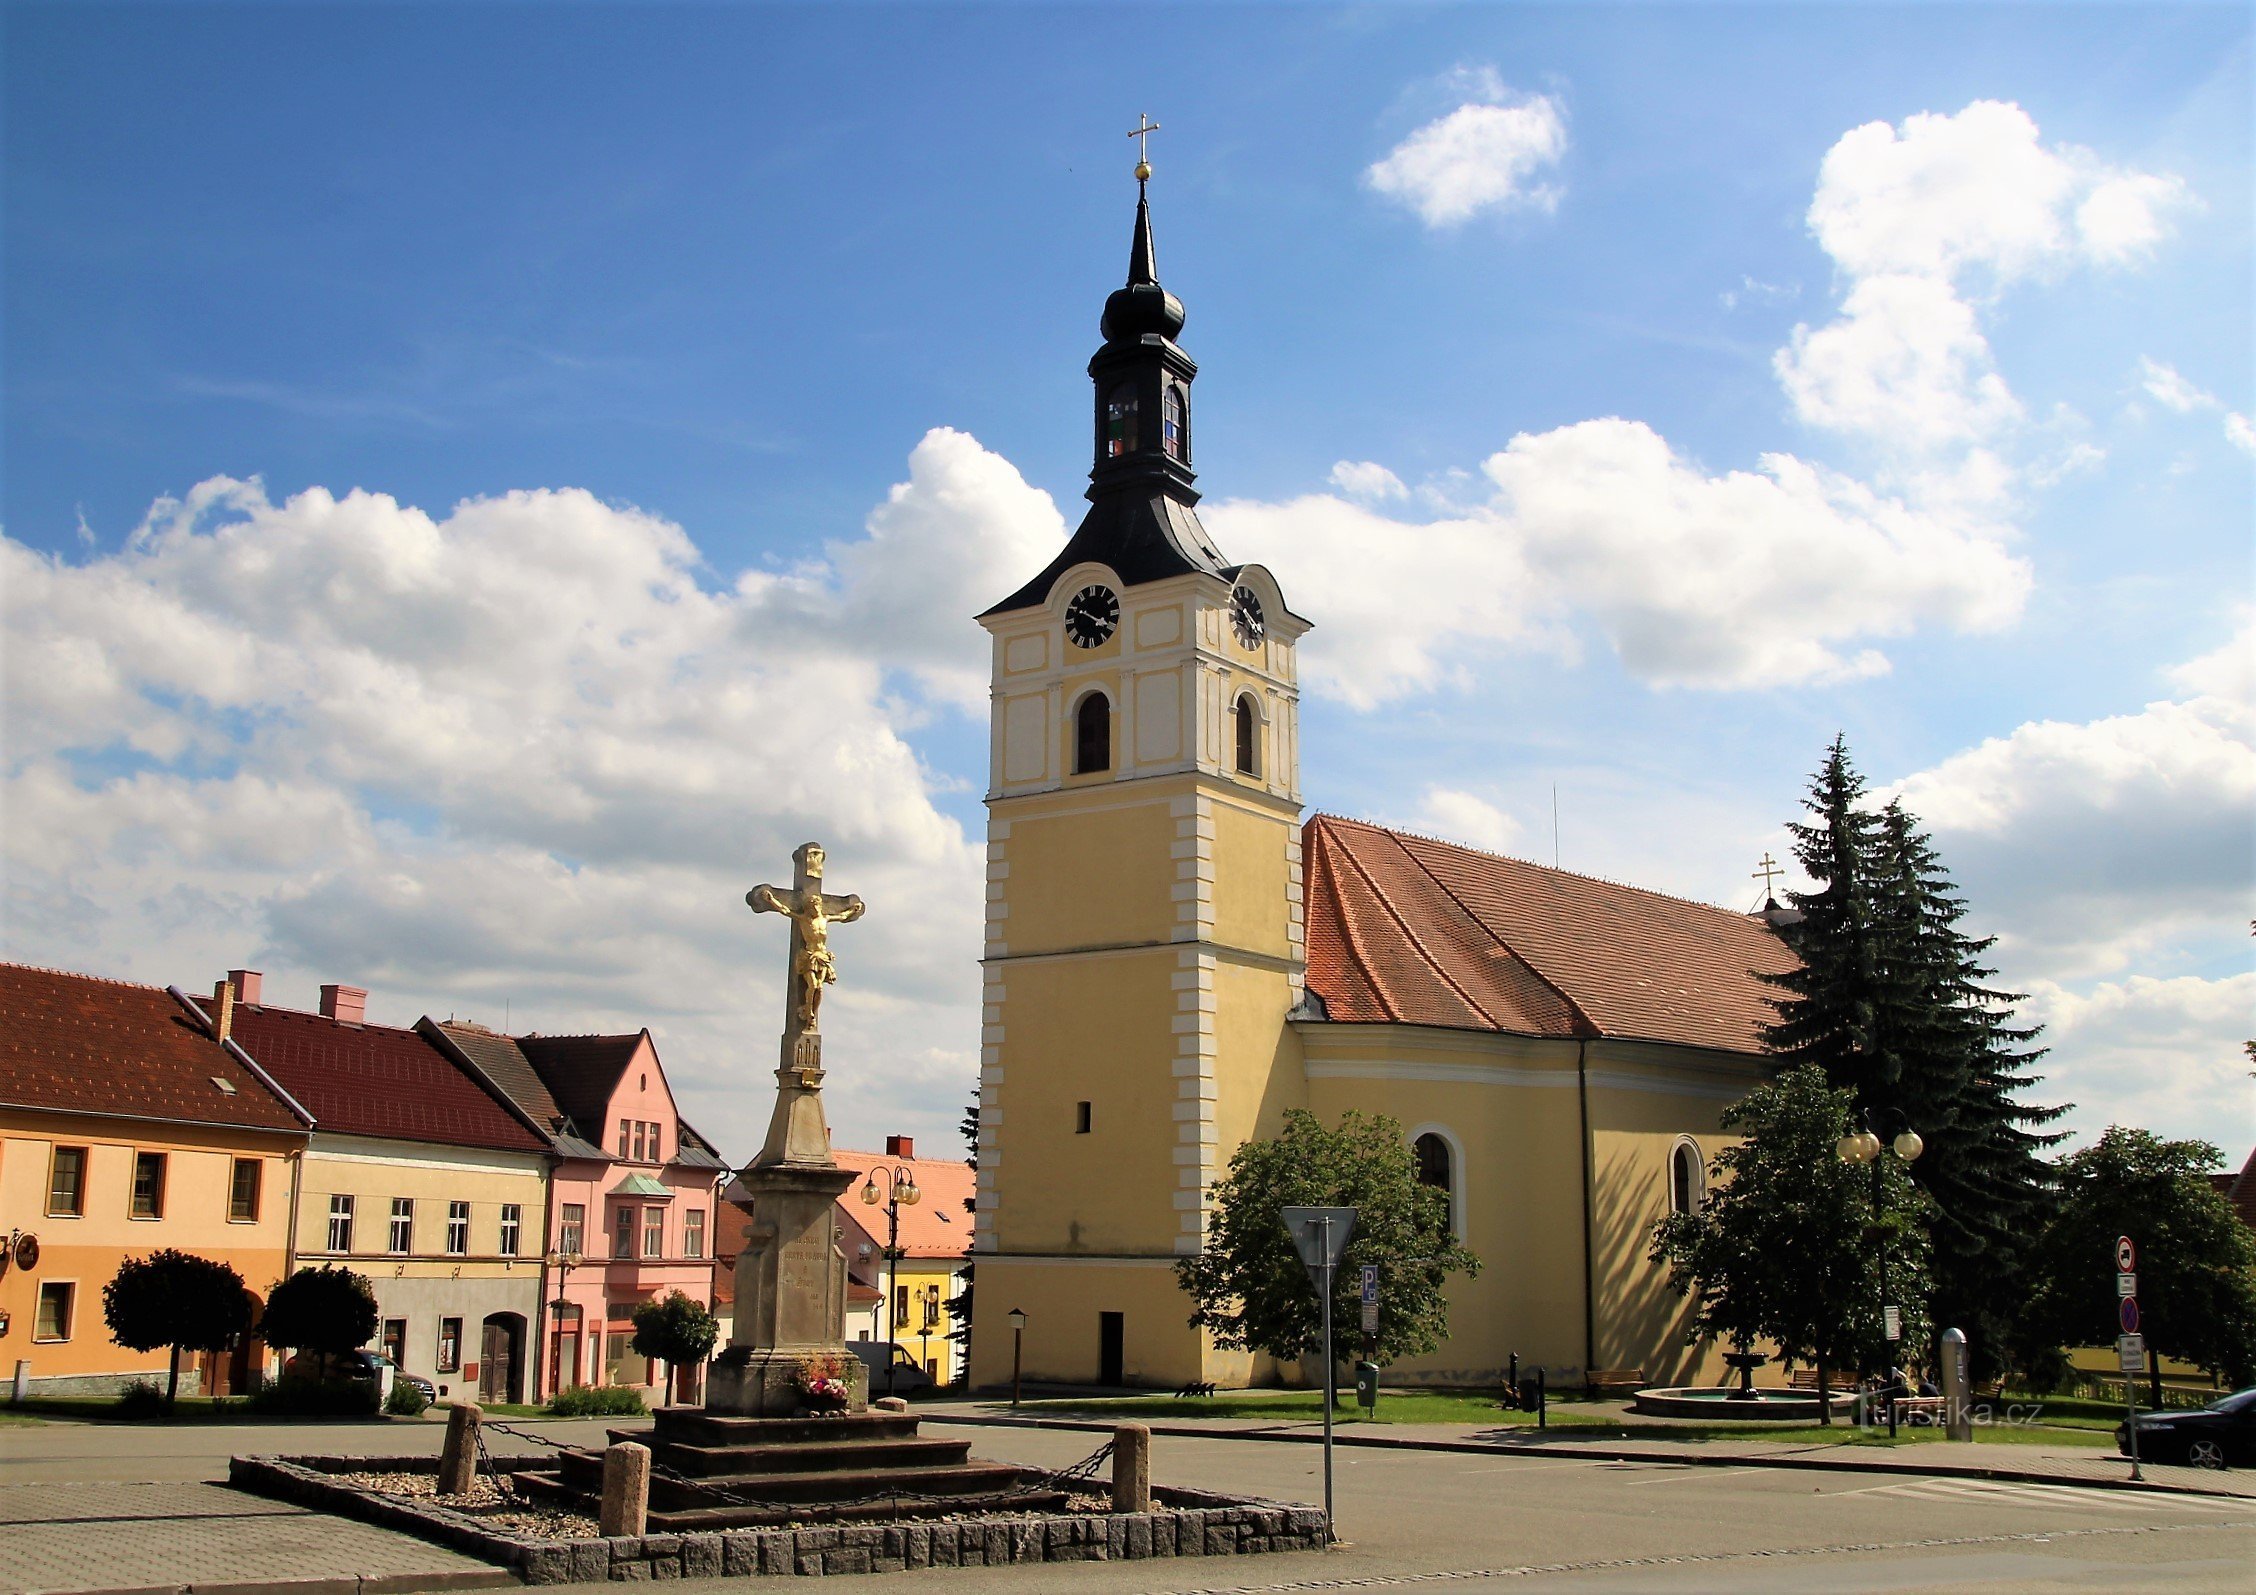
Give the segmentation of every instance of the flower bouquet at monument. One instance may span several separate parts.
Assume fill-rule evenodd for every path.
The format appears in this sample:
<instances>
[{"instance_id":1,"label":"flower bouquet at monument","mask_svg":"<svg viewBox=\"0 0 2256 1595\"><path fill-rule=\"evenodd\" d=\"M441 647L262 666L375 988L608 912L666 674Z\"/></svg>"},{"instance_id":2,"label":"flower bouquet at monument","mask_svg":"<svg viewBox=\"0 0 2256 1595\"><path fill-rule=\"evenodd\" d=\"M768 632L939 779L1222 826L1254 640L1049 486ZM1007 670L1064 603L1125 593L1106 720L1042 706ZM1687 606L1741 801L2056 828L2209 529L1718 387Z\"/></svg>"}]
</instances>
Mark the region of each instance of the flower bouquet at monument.
<instances>
[{"instance_id":1,"label":"flower bouquet at monument","mask_svg":"<svg viewBox=\"0 0 2256 1595\"><path fill-rule=\"evenodd\" d=\"M838 1354L824 1353L806 1357L800 1364L797 1381L806 1410L819 1414L843 1413L851 1400L851 1386L845 1375L843 1360Z\"/></svg>"}]
</instances>

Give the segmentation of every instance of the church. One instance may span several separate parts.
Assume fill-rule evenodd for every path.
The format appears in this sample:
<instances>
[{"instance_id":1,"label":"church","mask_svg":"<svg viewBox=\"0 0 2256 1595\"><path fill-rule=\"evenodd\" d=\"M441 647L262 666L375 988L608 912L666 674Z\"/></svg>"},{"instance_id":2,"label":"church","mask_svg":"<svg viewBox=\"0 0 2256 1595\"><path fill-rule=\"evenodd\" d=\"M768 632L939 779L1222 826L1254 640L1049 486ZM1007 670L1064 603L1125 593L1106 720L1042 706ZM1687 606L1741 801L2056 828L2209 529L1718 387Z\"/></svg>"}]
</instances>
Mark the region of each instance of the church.
<instances>
[{"instance_id":1,"label":"church","mask_svg":"<svg viewBox=\"0 0 2256 1595\"><path fill-rule=\"evenodd\" d=\"M1178 343L1185 307L1159 283L1142 165L1127 282L1106 300L1095 356L1089 512L1054 561L978 618L992 636L992 705L971 1387L1008 1385L1017 1351L1027 1380L1160 1388L1297 1381L1264 1355L1220 1350L1189 1319L1173 1264L1202 1245L1214 1185L1242 1142L1276 1134L1287 1109L1306 1108L1331 1125L1349 1108L1398 1119L1424 1179L1448 1190L1452 1224L1485 1269L1449 1282L1449 1339L1435 1352L1388 1370L1391 1383L1466 1384L1496 1380L1513 1355L1562 1379L1632 1367L1663 1384L1716 1377L1718 1352L1683 1344L1684 1309L1645 1252L1654 1222L1702 1199L1723 1110L1766 1075L1760 1029L1774 1015L1762 975L1791 968L1792 958L1764 919L1302 809L1296 646L1315 620L1292 610L1279 572L1227 560L1195 513L1193 362Z\"/></svg>"}]
</instances>

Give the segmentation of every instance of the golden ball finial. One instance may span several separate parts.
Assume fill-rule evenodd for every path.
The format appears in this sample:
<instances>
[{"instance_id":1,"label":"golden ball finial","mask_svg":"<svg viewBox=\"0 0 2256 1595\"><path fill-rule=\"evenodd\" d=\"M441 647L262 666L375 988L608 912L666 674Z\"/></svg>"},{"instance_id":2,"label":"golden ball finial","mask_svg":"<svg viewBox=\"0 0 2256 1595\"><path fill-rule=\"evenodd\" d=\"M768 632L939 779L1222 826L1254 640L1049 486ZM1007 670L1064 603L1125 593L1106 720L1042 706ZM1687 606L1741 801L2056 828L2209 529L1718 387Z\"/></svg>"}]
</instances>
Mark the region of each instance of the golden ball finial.
<instances>
[{"instance_id":1,"label":"golden ball finial","mask_svg":"<svg viewBox=\"0 0 2256 1595\"><path fill-rule=\"evenodd\" d=\"M1138 161L1133 173L1139 182L1147 181L1152 173L1152 169L1148 162Z\"/></svg>"}]
</instances>

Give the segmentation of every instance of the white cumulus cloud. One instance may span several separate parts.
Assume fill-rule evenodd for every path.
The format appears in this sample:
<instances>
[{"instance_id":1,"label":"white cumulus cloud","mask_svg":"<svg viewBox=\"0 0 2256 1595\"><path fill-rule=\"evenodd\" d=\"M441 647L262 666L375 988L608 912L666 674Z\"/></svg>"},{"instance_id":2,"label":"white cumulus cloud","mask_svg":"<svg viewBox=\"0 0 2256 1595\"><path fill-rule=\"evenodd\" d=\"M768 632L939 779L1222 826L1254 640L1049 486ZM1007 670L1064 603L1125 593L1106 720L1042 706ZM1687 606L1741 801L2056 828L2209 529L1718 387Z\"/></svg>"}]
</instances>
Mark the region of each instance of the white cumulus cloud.
<instances>
[{"instance_id":1,"label":"white cumulus cloud","mask_svg":"<svg viewBox=\"0 0 2256 1595\"><path fill-rule=\"evenodd\" d=\"M5 955L150 981L200 985L231 964L264 966L275 1000L309 1005L320 980L368 984L375 1018L405 1023L426 1010L551 1029L653 1026L694 1119L741 1157L757 1142L783 987L779 934L741 904L748 885L784 875L799 841L828 842L838 887L865 896L871 912L840 939L835 1112L843 1135L918 1128L943 1140L972 1081L981 865L977 846L938 808L904 726L971 698L987 649L970 617L1054 552L1063 529L1054 506L968 436L936 430L863 531L805 569L717 580L686 530L657 515L563 488L469 500L437 515L379 493L306 490L275 503L257 482L216 478L156 507L124 550L67 563L0 538L0 619L5 623Z\"/></svg>"},{"instance_id":2,"label":"white cumulus cloud","mask_svg":"<svg viewBox=\"0 0 2256 1595\"><path fill-rule=\"evenodd\" d=\"M1366 171L1365 179L1375 190L1408 205L1428 227L1438 228L1463 223L1485 210L1555 209L1561 193L1555 184L1538 179L1561 162L1568 145L1565 112L1549 95L1510 96L1488 75L1490 97L1503 103L1466 103L1416 130Z\"/></svg>"},{"instance_id":3,"label":"white cumulus cloud","mask_svg":"<svg viewBox=\"0 0 2256 1595\"><path fill-rule=\"evenodd\" d=\"M1464 790L1435 785L1426 788L1411 829L1494 853L1511 854L1523 847L1524 828L1516 819L1486 799Z\"/></svg>"},{"instance_id":4,"label":"white cumulus cloud","mask_svg":"<svg viewBox=\"0 0 2256 1595\"><path fill-rule=\"evenodd\" d=\"M1408 491L1405 485L1393 471L1375 462L1342 460L1335 463L1328 476L1330 483L1349 498L1370 501L1405 498Z\"/></svg>"}]
</instances>

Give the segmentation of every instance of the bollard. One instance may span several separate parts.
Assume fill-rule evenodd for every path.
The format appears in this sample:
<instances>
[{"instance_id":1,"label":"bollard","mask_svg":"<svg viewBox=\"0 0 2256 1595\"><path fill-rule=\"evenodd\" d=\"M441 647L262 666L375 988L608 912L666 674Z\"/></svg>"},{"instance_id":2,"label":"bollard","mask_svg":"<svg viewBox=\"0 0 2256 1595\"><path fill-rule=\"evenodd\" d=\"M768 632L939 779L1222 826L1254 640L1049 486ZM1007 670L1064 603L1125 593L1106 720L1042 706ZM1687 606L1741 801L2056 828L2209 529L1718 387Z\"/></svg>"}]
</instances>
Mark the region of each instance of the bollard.
<instances>
[{"instance_id":1,"label":"bollard","mask_svg":"<svg viewBox=\"0 0 2256 1595\"><path fill-rule=\"evenodd\" d=\"M604 1454L599 1529L603 1537L640 1537L646 1532L652 1459L649 1448L630 1442L619 1442L608 1446Z\"/></svg>"},{"instance_id":2,"label":"bollard","mask_svg":"<svg viewBox=\"0 0 2256 1595\"><path fill-rule=\"evenodd\" d=\"M29 1359L17 1359L15 1366L11 1400L16 1404L21 1403L27 1398L31 1364Z\"/></svg>"},{"instance_id":3,"label":"bollard","mask_svg":"<svg viewBox=\"0 0 2256 1595\"><path fill-rule=\"evenodd\" d=\"M908 1413L909 1407L906 1398L894 1396L876 1398L869 1403L870 1409L882 1413L898 1415Z\"/></svg>"},{"instance_id":4,"label":"bollard","mask_svg":"<svg viewBox=\"0 0 2256 1595\"><path fill-rule=\"evenodd\" d=\"M441 1495L460 1495L469 1493L474 1486L478 1461L478 1432L482 1414L478 1405L471 1402L452 1403L437 1477L436 1492Z\"/></svg>"},{"instance_id":5,"label":"bollard","mask_svg":"<svg viewBox=\"0 0 2256 1595\"><path fill-rule=\"evenodd\" d=\"M1142 1513L1151 1511L1150 1468L1150 1429L1142 1424L1126 1424L1116 1428L1113 1441L1112 1510L1119 1513Z\"/></svg>"},{"instance_id":6,"label":"bollard","mask_svg":"<svg viewBox=\"0 0 2256 1595\"><path fill-rule=\"evenodd\" d=\"M1963 1331L1951 1327L1941 1337L1942 1384L1944 1393L1947 1438L1952 1441L1972 1441L1972 1426L1969 1405L1969 1367L1967 1338Z\"/></svg>"}]
</instances>

